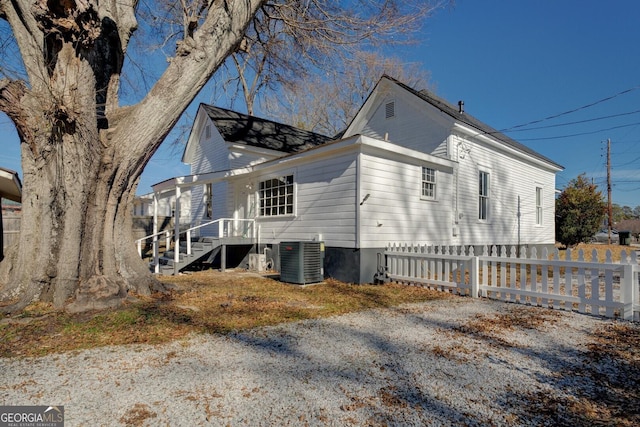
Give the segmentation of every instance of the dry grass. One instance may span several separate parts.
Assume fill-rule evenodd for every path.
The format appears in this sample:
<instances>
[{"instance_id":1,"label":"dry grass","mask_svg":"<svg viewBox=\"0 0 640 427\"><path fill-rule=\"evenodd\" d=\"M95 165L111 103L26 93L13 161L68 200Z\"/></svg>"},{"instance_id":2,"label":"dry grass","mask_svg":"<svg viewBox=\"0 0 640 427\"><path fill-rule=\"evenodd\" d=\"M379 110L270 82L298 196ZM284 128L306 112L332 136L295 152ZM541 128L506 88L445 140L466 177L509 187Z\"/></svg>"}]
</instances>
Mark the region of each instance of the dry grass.
<instances>
[{"instance_id":1,"label":"dry grass","mask_svg":"<svg viewBox=\"0 0 640 427\"><path fill-rule=\"evenodd\" d=\"M224 333L286 322L336 315L373 308L394 306L407 302L417 302L450 297L449 295L422 288L397 285L351 285L331 280L318 285L304 286L285 284L273 279L246 272L229 272L206 271L168 278L165 280L175 285L176 289L168 294L159 294L129 302L123 308L106 312L72 315L54 310L47 304L32 305L19 316L0 320L0 357L23 356L35 356L110 345L119 345L139 343L158 344L181 339L197 333Z\"/></svg>"},{"instance_id":2,"label":"dry grass","mask_svg":"<svg viewBox=\"0 0 640 427\"><path fill-rule=\"evenodd\" d=\"M153 412L149 409L148 405L144 404L136 403L132 408L128 410L126 414L120 418L120 422L125 424L128 426L143 426L148 419L152 419L157 417L157 414Z\"/></svg>"},{"instance_id":3,"label":"dry grass","mask_svg":"<svg viewBox=\"0 0 640 427\"><path fill-rule=\"evenodd\" d=\"M584 257L585 261L592 261L592 252L596 250L598 262L606 262L606 251L611 251L612 260L615 262L619 262L621 258L621 253L624 249L628 257L632 249L640 252L640 248L632 246L619 245L615 244L610 245L606 244L592 244L582 243L571 249L571 260L578 260L579 251L582 250L584 253ZM562 249L560 251L560 258L564 261L566 251Z\"/></svg>"}]
</instances>

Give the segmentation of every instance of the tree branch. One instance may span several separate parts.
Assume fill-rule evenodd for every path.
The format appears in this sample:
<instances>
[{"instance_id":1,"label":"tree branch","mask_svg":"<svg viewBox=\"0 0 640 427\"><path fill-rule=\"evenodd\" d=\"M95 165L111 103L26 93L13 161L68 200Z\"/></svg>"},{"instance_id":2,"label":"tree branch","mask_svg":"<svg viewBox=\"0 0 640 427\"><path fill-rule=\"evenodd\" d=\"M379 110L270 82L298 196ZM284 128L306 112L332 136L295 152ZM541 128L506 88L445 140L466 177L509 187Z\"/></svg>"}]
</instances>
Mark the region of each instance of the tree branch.
<instances>
[{"instance_id":1,"label":"tree branch","mask_svg":"<svg viewBox=\"0 0 640 427\"><path fill-rule=\"evenodd\" d=\"M43 33L33 15L31 9L33 6L33 2L28 0L0 0L0 6L4 19L8 22L12 29L15 40L21 53L22 58L29 58L24 63L29 81L32 89L41 87L45 83L46 67L42 54L44 45Z\"/></svg>"},{"instance_id":2,"label":"tree branch","mask_svg":"<svg viewBox=\"0 0 640 427\"><path fill-rule=\"evenodd\" d=\"M165 71L144 99L132 109L113 132L112 139L117 142L122 151L134 152L129 158L141 157L144 161L142 167L160 145L182 114L198 93L231 52L233 52L242 39L245 30L255 12L264 0L218 0L213 2L201 26L193 33L192 50L185 55L173 57ZM129 138L134 131L142 137L134 139Z\"/></svg>"}]
</instances>

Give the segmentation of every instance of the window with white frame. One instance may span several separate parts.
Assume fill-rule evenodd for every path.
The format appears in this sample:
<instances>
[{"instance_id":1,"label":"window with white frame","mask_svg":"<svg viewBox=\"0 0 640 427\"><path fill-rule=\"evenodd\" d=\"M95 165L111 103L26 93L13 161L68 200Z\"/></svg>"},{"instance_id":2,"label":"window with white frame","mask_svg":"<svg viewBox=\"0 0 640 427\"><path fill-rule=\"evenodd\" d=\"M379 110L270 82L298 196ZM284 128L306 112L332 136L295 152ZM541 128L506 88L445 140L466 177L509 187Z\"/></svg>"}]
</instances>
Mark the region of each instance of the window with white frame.
<instances>
[{"instance_id":1,"label":"window with white frame","mask_svg":"<svg viewBox=\"0 0 640 427\"><path fill-rule=\"evenodd\" d=\"M489 204L490 206L489 189L490 191L489 182L490 174L485 171L479 171L479 214L478 216L479 220L488 220L489 216Z\"/></svg>"},{"instance_id":2,"label":"window with white frame","mask_svg":"<svg viewBox=\"0 0 640 427\"><path fill-rule=\"evenodd\" d=\"M259 182L260 216L272 216L293 215L294 211L294 192L293 175L288 175Z\"/></svg>"},{"instance_id":3,"label":"window with white frame","mask_svg":"<svg viewBox=\"0 0 640 427\"><path fill-rule=\"evenodd\" d=\"M423 199L435 200L436 196L436 170L432 168L426 167L422 167L422 186L421 195Z\"/></svg>"},{"instance_id":4,"label":"window with white frame","mask_svg":"<svg viewBox=\"0 0 640 427\"><path fill-rule=\"evenodd\" d=\"M204 200L205 210L204 214L206 219L212 219L213 215L212 214L212 205L213 199L212 184L205 184L204 187L204 197L203 195Z\"/></svg>"},{"instance_id":5,"label":"window with white frame","mask_svg":"<svg viewBox=\"0 0 640 427\"><path fill-rule=\"evenodd\" d=\"M536 201L536 225L542 225L543 212L542 195L542 188L540 187L536 187L536 191L535 195Z\"/></svg>"}]
</instances>

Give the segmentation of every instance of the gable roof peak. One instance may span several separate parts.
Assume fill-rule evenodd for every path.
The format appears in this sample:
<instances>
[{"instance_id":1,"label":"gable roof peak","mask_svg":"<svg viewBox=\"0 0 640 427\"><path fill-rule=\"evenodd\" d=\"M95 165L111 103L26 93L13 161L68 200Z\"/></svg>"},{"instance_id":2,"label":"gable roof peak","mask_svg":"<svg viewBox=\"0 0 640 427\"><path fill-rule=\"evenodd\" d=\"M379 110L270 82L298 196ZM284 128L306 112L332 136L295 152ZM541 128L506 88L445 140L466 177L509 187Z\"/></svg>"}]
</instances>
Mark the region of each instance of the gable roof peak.
<instances>
[{"instance_id":1,"label":"gable roof peak","mask_svg":"<svg viewBox=\"0 0 640 427\"><path fill-rule=\"evenodd\" d=\"M564 169L562 166L532 149L520 143L465 112L464 107L464 101L460 101L457 108L453 105L444 99L439 97L432 92L426 89L416 90L394 78L384 74L380 80L386 79L419 98L452 118L459 123L466 125L478 131L478 136L485 135L491 137L510 148L550 164L557 168Z\"/></svg>"}]
</instances>

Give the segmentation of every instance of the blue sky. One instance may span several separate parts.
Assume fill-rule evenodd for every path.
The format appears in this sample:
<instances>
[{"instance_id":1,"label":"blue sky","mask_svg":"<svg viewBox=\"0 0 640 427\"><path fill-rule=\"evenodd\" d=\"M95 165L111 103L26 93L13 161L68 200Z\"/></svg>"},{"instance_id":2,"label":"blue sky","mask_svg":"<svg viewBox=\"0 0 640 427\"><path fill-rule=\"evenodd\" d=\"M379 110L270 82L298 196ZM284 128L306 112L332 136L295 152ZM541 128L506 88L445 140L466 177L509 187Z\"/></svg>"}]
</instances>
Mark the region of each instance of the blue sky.
<instances>
[{"instance_id":1,"label":"blue sky","mask_svg":"<svg viewBox=\"0 0 640 427\"><path fill-rule=\"evenodd\" d=\"M403 58L422 63L424 68L430 70L436 93L454 104L464 99L465 111L497 129L504 130L583 107L624 92L628 92L579 111L505 133L564 166L566 170L557 175L557 187L562 188L572 179L583 173L600 185L606 197L606 140L611 139L613 203L634 207L640 204L640 2L631 0L606 2L589 0L521 1L493 0L457 0L454 7L439 11L428 21L420 45L403 48ZM543 126L548 128L523 131L530 128Z\"/></svg>"},{"instance_id":2,"label":"blue sky","mask_svg":"<svg viewBox=\"0 0 640 427\"><path fill-rule=\"evenodd\" d=\"M601 186L606 197L606 140L610 137L612 150L613 203L634 207L640 205L640 1L622 0L607 2L587 0L517 0L456 0L455 6L440 10L427 21L418 44L394 49L395 54L410 62L420 62L430 72L436 93L454 104L464 99L466 112L563 165L566 169L557 175L557 185L560 189L582 172ZM148 165L141 179L138 194L149 192L152 184L174 176L188 174L190 169L180 163L181 149L166 141ZM0 115L0 137L3 143L0 165L20 172L18 139L9 120ZM518 126L577 109L578 111L531 125L514 129ZM210 102L210 96L204 91L194 103ZM195 110L193 106L188 110L192 118Z\"/></svg>"}]
</instances>

